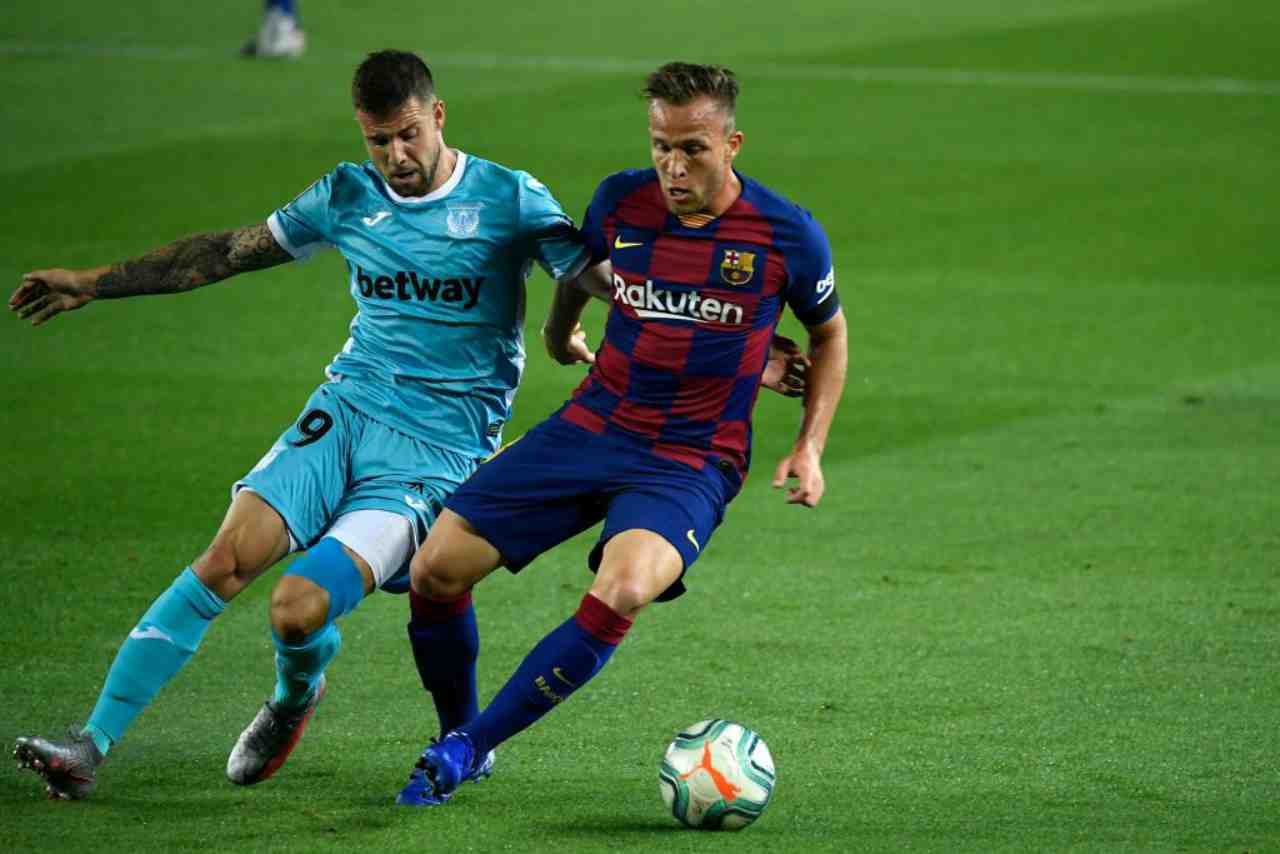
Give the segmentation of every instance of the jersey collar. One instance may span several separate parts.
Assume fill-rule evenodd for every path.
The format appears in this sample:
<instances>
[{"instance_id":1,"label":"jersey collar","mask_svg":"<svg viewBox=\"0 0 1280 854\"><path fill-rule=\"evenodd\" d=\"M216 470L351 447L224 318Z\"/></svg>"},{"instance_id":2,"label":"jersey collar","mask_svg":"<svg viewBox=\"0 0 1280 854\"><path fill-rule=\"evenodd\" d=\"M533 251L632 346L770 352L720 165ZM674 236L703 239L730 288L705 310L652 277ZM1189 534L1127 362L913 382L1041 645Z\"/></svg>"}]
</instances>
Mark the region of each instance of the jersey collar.
<instances>
[{"instance_id":1,"label":"jersey collar","mask_svg":"<svg viewBox=\"0 0 1280 854\"><path fill-rule=\"evenodd\" d=\"M455 150L457 158L452 175L441 187L425 196L405 197L398 194L394 190L379 173L379 178L382 182L386 191L392 200L399 204L414 206L428 203L439 200L450 194L460 182L467 165L468 159L467 155L459 150Z\"/></svg>"}]
</instances>

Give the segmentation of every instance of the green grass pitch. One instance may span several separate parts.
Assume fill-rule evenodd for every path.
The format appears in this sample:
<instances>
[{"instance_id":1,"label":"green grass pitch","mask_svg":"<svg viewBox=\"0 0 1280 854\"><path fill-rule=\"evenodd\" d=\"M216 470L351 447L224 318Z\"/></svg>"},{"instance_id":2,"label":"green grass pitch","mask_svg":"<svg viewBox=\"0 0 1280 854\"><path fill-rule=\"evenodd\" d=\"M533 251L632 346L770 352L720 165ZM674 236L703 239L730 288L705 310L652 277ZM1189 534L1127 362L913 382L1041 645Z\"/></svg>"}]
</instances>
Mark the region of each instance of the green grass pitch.
<instances>
[{"instance_id":1,"label":"green grass pitch","mask_svg":"<svg viewBox=\"0 0 1280 854\"><path fill-rule=\"evenodd\" d=\"M227 751L272 685L267 575L216 622L200 652L112 753L92 802L45 803L34 776L0 773L0 846L13 851L900 851L1280 851L1280 25L1275 0L1180 2L1173 0L825 0L618 4L511 3L302 2L311 50L297 63L247 63L234 55L260 14L257 0L212 4L12 0L1 24L0 284L36 267L107 264L185 234L258 222L338 161L364 156L346 97L350 72L364 51L392 45L421 50L437 70L452 146L534 172L577 218L603 174L647 162L642 74L668 58L726 62L741 74L742 169L811 208L830 232L851 338L849 383L824 461L828 494L816 512L786 506L767 481L799 423L793 402L770 396L758 406L754 473L677 604L653 607L592 686L500 751L496 776L442 809L409 811L390 802L435 723L407 653L404 600L377 595L347 619L326 702L284 771L256 789L236 789L222 778ZM0 743L86 717L119 641L158 591L209 543L227 503L227 490L295 416L343 339L352 309L332 255L180 296L102 303L33 331L12 318L0 334ZM738 719L762 732L778 762L779 788L762 820L737 836L684 832L661 809L656 775L663 748L678 728L710 716ZM588 537L564 545L516 579L501 573L477 590L485 701L537 639L572 611L585 586ZM534 338L511 437L558 405L581 373L550 364ZM543 319L551 283L539 272L530 280L529 332Z\"/></svg>"}]
</instances>

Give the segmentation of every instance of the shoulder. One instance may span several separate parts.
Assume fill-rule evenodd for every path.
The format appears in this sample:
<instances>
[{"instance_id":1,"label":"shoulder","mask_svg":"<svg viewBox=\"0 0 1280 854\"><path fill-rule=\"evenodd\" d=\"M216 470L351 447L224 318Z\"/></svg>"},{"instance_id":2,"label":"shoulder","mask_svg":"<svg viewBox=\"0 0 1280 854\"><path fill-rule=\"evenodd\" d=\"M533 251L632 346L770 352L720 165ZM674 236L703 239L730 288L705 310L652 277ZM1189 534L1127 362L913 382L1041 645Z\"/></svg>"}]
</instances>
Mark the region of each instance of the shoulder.
<instances>
[{"instance_id":1,"label":"shoulder","mask_svg":"<svg viewBox=\"0 0 1280 854\"><path fill-rule=\"evenodd\" d=\"M811 212L781 193L749 177L740 175L743 185L742 199L755 208L759 215L776 225L788 230L821 230L821 226Z\"/></svg>"},{"instance_id":2,"label":"shoulder","mask_svg":"<svg viewBox=\"0 0 1280 854\"><path fill-rule=\"evenodd\" d=\"M660 229L667 218L667 212L655 170L651 168L626 170L606 177L597 187L588 210L588 222L600 227L610 220L628 223L633 226L655 230Z\"/></svg>"},{"instance_id":3,"label":"shoulder","mask_svg":"<svg viewBox=\"0 0 1280 854\"><path fill-rule=\"evenodd\" d=\"M473 154L458 150L459 157L464 163L464 180L482 182L489 185L509 187L513 189L518 186L520 175L527 174L506 166Z\"/></svg>"},{"instance_id":4,"label":"shoulder","mask_svg":"<svg viewBox=\"0 0 1280 854\"><path fill-rule=\"evenodd\" d=\"M381 190L382 184L380 176L371 162L356 163L344 161L337 164L333 170L312 185L325 192L332 201L339 204L352 201L371 192L377 193Z\"/></svg>"},{"instance_id":5,"label":"shoulder","mask_svg":"<svg viewBox=\"0 0 1280 854\"><path fill-rule=\"evenodd\" d=\"M333 169L314 180L279 210L314 222L336 205L341 206L364 194L369 179L362 175L362 165L341 161ZM367 164L371 170L372 164Z\"/></svg>"},{"instance_id":6,"label":"shoulder","mask_svg":"<svg viewBox=\"0 0 1280 854\"><path fill-rule=\"evenodd\" d=\"M326 177L335 187L356 185L364 187L374 185L380 181L380 176L372 162L367 160L361 163L356 163L345 161L338 163L335 167Z\"/></svg>"},{"instance_id":7,"label":"shoulder","mask_svg":"<svg viewBox=\"0 0 1280 854\"><path fill-rule=\"evenodd\" d=\"M657 185L656 171L652 168L646 169L630 169L612 174L604 178L597 187L592 204L600 203L613 207L625 199L634 195L638 192Z\"/></svg>"},{"instance_id":8,"label":"shoulder","mask_svg":"<svg viewBox=\"0 0 1280 854\"><path fill-rule=\"evenodd\" d=\"M821 224L811 212L781 193L751 178L740 175L743 185L742 200L753 209L756 215L767 222L773 234L773 240L784 253L816 254L825 256L830 253L828 237Z\"/></svg>"},{"instance_id":9,"label":"shoulder","mask_svg":"<svg viewBox=\"0 0 1280 854\"><path fill-rule=\"evenodd\" d=\"M531 217L537 221L548 215L564 215L561 206L549 188L533 175L523 170L511 168L477 156L466 154L465 169L460 186L459 197L509 210L512 216L522 221Z\"/></svg>"},{"instance_id":10,"label":"shoulder","mask_svg":"<svg viewBox=\"0 0 1280 854\"><path fill-rule=\"evenodd\" d=\"M547 192L547 188L527 171L512 168L472 154L465 154L465 172L463 180L484 187L487 193L518 195L524 192Z\"/></svg>"}]
</instances>

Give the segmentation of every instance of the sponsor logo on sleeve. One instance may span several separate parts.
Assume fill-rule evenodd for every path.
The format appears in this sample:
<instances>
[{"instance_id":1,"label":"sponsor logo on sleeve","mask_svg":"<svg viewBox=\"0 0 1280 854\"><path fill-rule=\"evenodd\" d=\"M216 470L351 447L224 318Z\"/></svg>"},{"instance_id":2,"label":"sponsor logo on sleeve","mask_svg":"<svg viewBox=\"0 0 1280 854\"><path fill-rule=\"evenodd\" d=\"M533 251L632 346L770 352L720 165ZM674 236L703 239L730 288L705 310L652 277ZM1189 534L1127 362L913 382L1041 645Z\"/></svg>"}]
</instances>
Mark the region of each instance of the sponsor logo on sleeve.
<instances>
[{"instance_id":1,"label":"sponsor logo on sleeve","mask_svg":"<svg viewBox=\"0 0 1280 854\"><path fill-rule=\"evenodd\" d=\"M818 281L816 287L816 292L818 296L817 304L820 304L830 297L834 291L835 283L835 277L834 268L832 267L824 278Z\"/></svg>"}]
</instances>

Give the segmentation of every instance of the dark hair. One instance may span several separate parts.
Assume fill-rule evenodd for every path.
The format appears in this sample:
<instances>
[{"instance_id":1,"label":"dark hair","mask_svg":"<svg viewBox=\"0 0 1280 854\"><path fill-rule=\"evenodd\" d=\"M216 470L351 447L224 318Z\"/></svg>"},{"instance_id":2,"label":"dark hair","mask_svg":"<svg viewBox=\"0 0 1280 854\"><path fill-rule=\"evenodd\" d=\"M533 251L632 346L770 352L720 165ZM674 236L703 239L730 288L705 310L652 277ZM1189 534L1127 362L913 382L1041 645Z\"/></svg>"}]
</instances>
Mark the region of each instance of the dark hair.
<instances>
[{"instance_id":1,"label":"dark hair","mask_svg":"<svg viewBox=\"0 0 1280 854\"><path fill-rule=\"evenodd\" d=\"M643 95L650 100L660 100L678 106L685 105L702 96L710 97L723 108L731 119L734 115L739 86L736 78L732 71L720 65L704 65L681 62L671 62L662 66L647 77Z\"/></svg>"},{"instance_id":2,"label":"dark hair","mask_svg":"<svg viewBox=\"0 0 1280 854\"><path fill-rule=\"evenodd\" d=\"M369 54L356 70L352 82L352 100L356 110L375 116L384 116L397 110L411 97L415 96L425 104L430 102L434 95L434 81L430 70L423 60L414 53L394 50L384 50Z\"/></svg>"}]
</instances>

